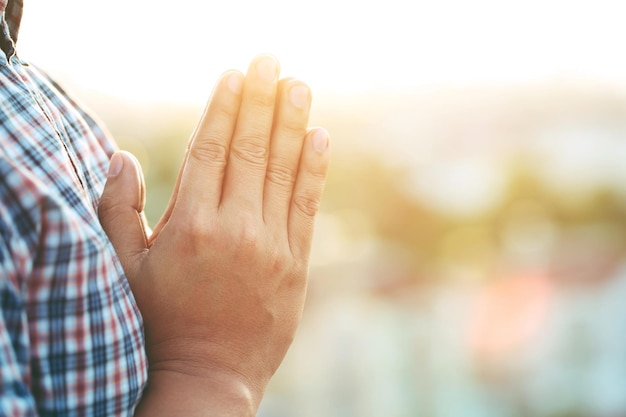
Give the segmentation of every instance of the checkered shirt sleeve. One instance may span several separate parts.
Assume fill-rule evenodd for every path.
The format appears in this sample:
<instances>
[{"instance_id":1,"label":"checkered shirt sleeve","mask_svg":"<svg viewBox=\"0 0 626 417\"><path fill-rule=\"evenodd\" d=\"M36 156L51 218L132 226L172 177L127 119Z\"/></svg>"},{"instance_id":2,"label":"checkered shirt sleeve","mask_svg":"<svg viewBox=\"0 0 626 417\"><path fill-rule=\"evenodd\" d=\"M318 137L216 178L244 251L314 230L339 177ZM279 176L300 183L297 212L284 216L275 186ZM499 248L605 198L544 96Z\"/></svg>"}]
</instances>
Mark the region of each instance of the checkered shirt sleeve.
<instances>
[{"instance_id":1,"label":"checkered shirt sleeve","mask_svg":"<svg viewBox=\"0 0 626 417\"><path fill-rule=\"evenodd\" d=\"M113 416L132 415L147 379L147 368L141 318L128 284L111 244L99 223L96 210L99 196L103 188L109 158L115 148L91 117L45 74L15 57L8 62L0 56L0 402L0 416Z\"/></svg>"}]
</instances>

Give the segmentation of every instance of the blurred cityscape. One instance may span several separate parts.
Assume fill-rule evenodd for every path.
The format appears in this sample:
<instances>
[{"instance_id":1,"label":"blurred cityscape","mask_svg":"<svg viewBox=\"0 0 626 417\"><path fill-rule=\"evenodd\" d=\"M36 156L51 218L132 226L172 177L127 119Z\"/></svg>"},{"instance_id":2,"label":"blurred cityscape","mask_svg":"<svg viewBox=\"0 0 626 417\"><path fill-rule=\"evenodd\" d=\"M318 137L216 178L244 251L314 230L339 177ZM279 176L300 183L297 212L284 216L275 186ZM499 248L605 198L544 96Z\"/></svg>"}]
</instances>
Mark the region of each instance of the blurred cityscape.
<instances>
[{"instance_id":1,"label":"blurred cityscape","mask_svg":"<svg viewBox=\"0 0 626 417\"><path fill-rule=\"evenodd\" d=\"M626 417L626 89L590 80L566 78L513 86L434 89L414 93L316 97L311 124L326 126L332 135L334 153L326 194L317 225L307 306L297 338L272 383L258 416L263 417L545 417ZM189 138L202 109L193 107L134 105L91 96L87 102L107 125L122 147L134 153L143 165L148 189L147 214L154 225L167 203Z\"/></svg>"}]
</instances>

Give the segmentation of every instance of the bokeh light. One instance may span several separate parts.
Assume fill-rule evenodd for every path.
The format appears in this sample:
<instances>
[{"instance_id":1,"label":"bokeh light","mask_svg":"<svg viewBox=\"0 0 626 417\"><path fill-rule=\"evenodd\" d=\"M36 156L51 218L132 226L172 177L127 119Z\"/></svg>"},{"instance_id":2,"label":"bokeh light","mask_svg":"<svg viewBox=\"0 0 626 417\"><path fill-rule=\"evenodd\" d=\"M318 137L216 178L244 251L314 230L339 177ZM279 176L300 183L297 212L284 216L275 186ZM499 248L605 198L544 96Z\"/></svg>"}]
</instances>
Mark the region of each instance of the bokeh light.
<instances>
[{"instance_id":1,"label":"bokeh light","mask_svg":"<svg viewBox=\"0 0 626 417\"><path fill-rule=\"evenodd\" d=\"M243 70L257 53L274 53L282 62L284 75L302 78L314 89L312 124L326 126L333 137L334 155L312 255L310 288L303 322L293 346L270 387L259 415L263 417L301 416L357 417L522 417L616 417L626 415L626 167L626 56L623 51L625 5L618 1L415 1L269 0L264 2L131 1L27 0L19 53L59 77L101 116L122 147L135 153L142 163L148 185L148 216L154 224L168 201L189 135L220 72L233 67Z\"/></svg>"}]
</instances>

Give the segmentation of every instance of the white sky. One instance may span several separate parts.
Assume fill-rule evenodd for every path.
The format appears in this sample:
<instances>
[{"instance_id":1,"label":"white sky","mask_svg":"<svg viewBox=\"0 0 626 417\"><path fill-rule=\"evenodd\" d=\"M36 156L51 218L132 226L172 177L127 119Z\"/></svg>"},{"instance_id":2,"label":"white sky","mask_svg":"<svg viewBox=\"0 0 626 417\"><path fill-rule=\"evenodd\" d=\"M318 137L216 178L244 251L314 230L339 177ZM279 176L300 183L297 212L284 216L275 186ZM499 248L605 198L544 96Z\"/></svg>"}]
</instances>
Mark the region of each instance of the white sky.
<instances>
[{"instance_id":1,"label":"white sky","mask_svg":"<svg viewBox=\"0 0 626 417\"><path fill-rule=\"evenodd\" d=\"M429 85L521 81L566 73L626 83L625 24L626 1L476 0L436 0L430 1L372 0L249 0L219 1L183 0L25 0L26 7L19 47L21 55L82 88L102 91L133 100L204 101L220 72L233 67L244 70L252 57L261 52L273 53L282 61L284 75L296 76L308 82L315 91L344 92L387 89L404 91Z\"/></svg>"}]
</instances>

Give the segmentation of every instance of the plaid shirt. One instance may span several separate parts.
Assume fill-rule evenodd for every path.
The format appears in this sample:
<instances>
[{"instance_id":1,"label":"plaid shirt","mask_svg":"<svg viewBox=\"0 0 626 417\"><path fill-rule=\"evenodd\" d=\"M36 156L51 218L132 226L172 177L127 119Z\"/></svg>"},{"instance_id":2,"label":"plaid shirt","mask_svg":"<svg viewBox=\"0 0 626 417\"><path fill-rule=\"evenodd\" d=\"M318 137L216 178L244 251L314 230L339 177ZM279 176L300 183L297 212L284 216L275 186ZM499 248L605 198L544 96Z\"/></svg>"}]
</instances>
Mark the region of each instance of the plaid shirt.
<instances>
[{"instance_id":1,"label":"plaid shirt","mask_svg":"<svg viewBox=\"0 0 626 417\"><path fill-rule=\"evenodd\" d=\"M98 416L131 415L148 377L141 318L123 271L108 239L99 223L96 211L99 196L103 188L109 158L116 147L93 120L53 81L41 71L16 57L14 47L22 11L22 0L0 0L1 25L0 54L0 416Z\"/></svg>"}]
</instances>

